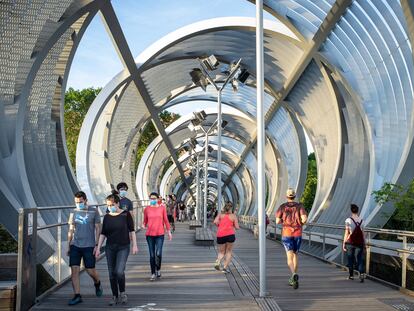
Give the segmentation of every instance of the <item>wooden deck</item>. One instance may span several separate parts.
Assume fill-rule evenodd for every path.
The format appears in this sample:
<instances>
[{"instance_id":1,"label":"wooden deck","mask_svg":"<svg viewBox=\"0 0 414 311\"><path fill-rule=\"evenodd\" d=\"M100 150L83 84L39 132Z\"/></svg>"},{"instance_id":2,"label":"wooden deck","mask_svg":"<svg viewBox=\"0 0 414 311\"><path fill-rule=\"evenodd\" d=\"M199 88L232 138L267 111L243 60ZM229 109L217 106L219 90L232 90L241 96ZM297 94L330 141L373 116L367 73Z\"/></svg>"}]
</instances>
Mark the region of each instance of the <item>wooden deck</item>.
<instances>
[{"instance_id":1,"label":"wooden deck","mask_svg":"<svg viewBox=\"0 0 414 311\"><path fill-rule=\"evenodd\" d=\"M405 310L409 311L414 310L414 299L396 290L367 279L362 285L357 279L353 281L348 280L346 271L309 256L301 254L299 260L300 288L295 290L287 284L290 273L286 264L286 258L284 248L277 242L268 239L266 244L267 252L267 289L283 311L303 311L307 310L324 311L328 310L345 311L353 310L357 311L382 310L386 311ZM237 239L235 247L235 252L242 262L248 265L252 272L258 275L259 271L258 260L258 241L253 237L253 233L246 230L240 230L237 234ZM395 307L391 307L392 303Z\"/></svg>"},{"instance_id":2,"label":"wooden deck","mask_svg":"<svg viewBox=\"0 0 414 311\"><path fill-rule=\"evenodd\" d=\"M250 296L235 295L233 287L238 285L229 282L224 273L214 270L213 266L216 258L216 252L214 247L198 246L194 245L195 234L194 230L189 230L188 223L176 223L177 228L172 241L165 240L163 254L162 278L154 282L149 281L150 274L148 249L143 234L138 234L139 251L138 255L130 255L127 265L126 278L126 290L129 300L128 306L118 306L111 308L106 304L111 296L107 271L106 260L101 260L97 266L103 285L104 293L103 297L95 297L91 279L83 272L81 278L81 292L83 299L83 303L72 307L67 305L68 300L73 296L71 284L66 284L60 289L49 296L40 304L34 307L33 310L117 310L121 309L138 311L151 310L251 310L260 310L254 299Z\"/></svg>"},{"instance_id":3,"label":"wooden deck","mask_svg":"<svg viewBox=\"0 0 414 311\"><path fill-rule=\"evenodd\" d=\"M138 255L129 257L127 268L127 293L130 301L127 306L117 306L113 308L134 311L157 310L279 310L277 304L284 310L316 310L320 311L335 310L382 310L386 311L405 310L414 310L414 299L395 290L369 280L362 284L357 281L349 281L345 271L305 255L300 255L300 286L297 291L288 285L287 280L289 276L283 247L275 241L267 240L267 264L268 290L274 299L262 299L257 297L258 281L258 244L252 233L246 230L238 230L235 251L236 256L231 267L232 274L225 275L212 269L216 254L214 247L194 246L194 230L189 230L188 223L178 224L173 241L165 241L163 258L162 279L154 282L149 282L148 250L142 233L138 234L140 251ZM81 275L83 303L73 307L67 306L67 302L72 296L71 283L66 284L48 297L33 310L112 310L107 304L110 294L106 263L104 258L97 266L104 286L104 296L100 298L95 297L91 280L85 273Z\"/></svg>"}]
</instances>

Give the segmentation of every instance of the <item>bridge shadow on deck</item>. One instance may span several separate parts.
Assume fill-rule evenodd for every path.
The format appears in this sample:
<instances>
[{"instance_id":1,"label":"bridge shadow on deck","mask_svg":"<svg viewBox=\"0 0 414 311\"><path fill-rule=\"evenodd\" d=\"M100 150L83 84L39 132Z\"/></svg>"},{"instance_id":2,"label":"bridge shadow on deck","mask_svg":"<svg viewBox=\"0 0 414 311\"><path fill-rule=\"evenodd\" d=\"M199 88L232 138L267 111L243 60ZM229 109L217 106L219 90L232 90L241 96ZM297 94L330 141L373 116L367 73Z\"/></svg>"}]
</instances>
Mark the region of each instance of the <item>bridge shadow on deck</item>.
<instances>
[{"instance_id":1,"label":"bridge shadow on deck","mask_svg":"<svg viewBox=\"0 0 414 311\"><path fill-rule=\"evenodd\" d=\"M173 241L165 241L163 258L162 279L150 283L148 252L143 232L138 233L139 255L129 256L126 274L129 303L125 306L108 307L107 303L111 295L105 258L96 265L104 285L104 297L95 297L91 279L83 272L81 276L81 289L84 302L76 306L71 307L66 304L73 294L71 284L67 284L49 296L41 303L35 306L32 310L103 310L120 309L133 311L158 310L259 310L258 304L240 279L246 276L240 272L240 263L245 264L258 278L258 244L249 230L238 230L235 248L238 263L231 266L232 274L227 276L213 269L216 252L213 247L194 246L194 230L188 230L188 224L178 224ZM267 240L267 282L268 290L282 310L316 310L314 311L339 310L399 310L380 301L380 299L393 299L394 302L408 305L414 302L413 298L375 282L368 280L361 285L357 280L351 281L346 279L347 272L306 255L300 255L300 288L294 291L287 283L289 274L285 261L285 255L283 247L275 241ZM272 310L268 307L261 309ZM252 294L257 297L257 293Z\"/></svg>"}]
</instances>

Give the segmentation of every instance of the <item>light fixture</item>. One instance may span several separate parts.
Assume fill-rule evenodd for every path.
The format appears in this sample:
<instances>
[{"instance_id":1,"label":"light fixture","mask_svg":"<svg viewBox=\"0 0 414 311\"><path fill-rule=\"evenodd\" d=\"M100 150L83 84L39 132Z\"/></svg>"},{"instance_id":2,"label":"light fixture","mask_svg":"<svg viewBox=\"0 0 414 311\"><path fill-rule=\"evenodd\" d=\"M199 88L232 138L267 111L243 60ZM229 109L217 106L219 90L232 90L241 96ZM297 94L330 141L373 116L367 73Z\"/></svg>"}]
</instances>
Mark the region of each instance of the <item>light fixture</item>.
<instances>
[{"instance_id":1,"label":"light fixture","mask_svg":"<svg viewBox=\"0 0 414 311\"><path fill-rule=\"evenodd\" d=\"M215 56L216 55L210 55L210 56L201 60L203 64L208 70L212 71L216 69L220 63L219 62Z\"/></svg>"},{"instance_id":2,"label":"light fixture","mask_svg":"<svg viewBox=\"0 0 414 311\"><path fill-rule=\"evenodd\" d=\"M194 68L190 73L191 78L193 83L197 86L201 87L205 92L208 84L208 82L206 78L203 74L200 68Z\"/></svg>"},{"instance_id":3,"label":"light fixture","mask_svg":"<svg viewBox=\"0 0 414 311\"><path fill-rule=\"evenodd\" d=\"M200 111L197 111L193 113L195 117L200 123L206 119L207 117L207 115L204 110Z\"/></svg>"},{"instance_id":4,"label":"light fixture","mask_svg":"<svg viewBox=\"0 0 414 311\"><path fill-rule=\"evenodd\" d=\"M221 124L221 127L224 128L227 126L228 122L229 121L223 120Z\"/></svg>"},{"instance_id":5,"label":"light fixture","mask_svg":"<svg viewBox=\"0 0 414 311\"><path fill-rule=\"evenodd\" d=\"M246 70L248 69L242 69L238 76L237 75L237 79L240 83L244 84L247 80L250 75L250 73Z\"/></svg>"}]
</instances>

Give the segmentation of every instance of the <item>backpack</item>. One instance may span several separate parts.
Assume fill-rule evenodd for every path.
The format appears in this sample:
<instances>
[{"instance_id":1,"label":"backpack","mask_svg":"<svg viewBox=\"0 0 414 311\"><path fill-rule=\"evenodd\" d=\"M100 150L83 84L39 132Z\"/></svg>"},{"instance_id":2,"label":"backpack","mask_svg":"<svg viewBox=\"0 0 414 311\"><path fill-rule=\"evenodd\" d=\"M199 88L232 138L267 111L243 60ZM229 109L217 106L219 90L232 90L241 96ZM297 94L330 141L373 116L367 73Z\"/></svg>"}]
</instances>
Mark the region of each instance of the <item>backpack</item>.
<instances>
[{"instance_id":1,"label":"backpack","mask_svg":"<svg viewBox=\"0 0 414 311\"><path fill-rule=\"evenodd\" d=\"M354 246L358 246L362 247L365 243L364 236L361 228L362 220L359 223L355 221L351 216L350 219L354 222L355 226L355 228L349 237L347 243L348 243Z\"/></svg>"}]
</instances>

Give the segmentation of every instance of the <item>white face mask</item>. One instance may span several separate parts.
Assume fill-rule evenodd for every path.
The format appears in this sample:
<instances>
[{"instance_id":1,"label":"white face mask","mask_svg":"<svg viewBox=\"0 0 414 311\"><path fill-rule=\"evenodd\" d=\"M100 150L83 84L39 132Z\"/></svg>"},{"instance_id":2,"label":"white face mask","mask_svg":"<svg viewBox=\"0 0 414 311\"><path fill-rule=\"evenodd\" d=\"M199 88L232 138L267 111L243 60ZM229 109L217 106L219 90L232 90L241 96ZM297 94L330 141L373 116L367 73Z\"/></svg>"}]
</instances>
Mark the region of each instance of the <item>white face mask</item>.
<instances>
[{"instance_id":1,"label":"white face mask","mask_svg":"<svg viewBox=\"0 0 414 311\"><path fill-rule=\"evenodd\" d=\"M127 191L125 190L120 190L120 192L119 192L121 197L126 197L127 195Z\"/></svg>"}]
</instances>

